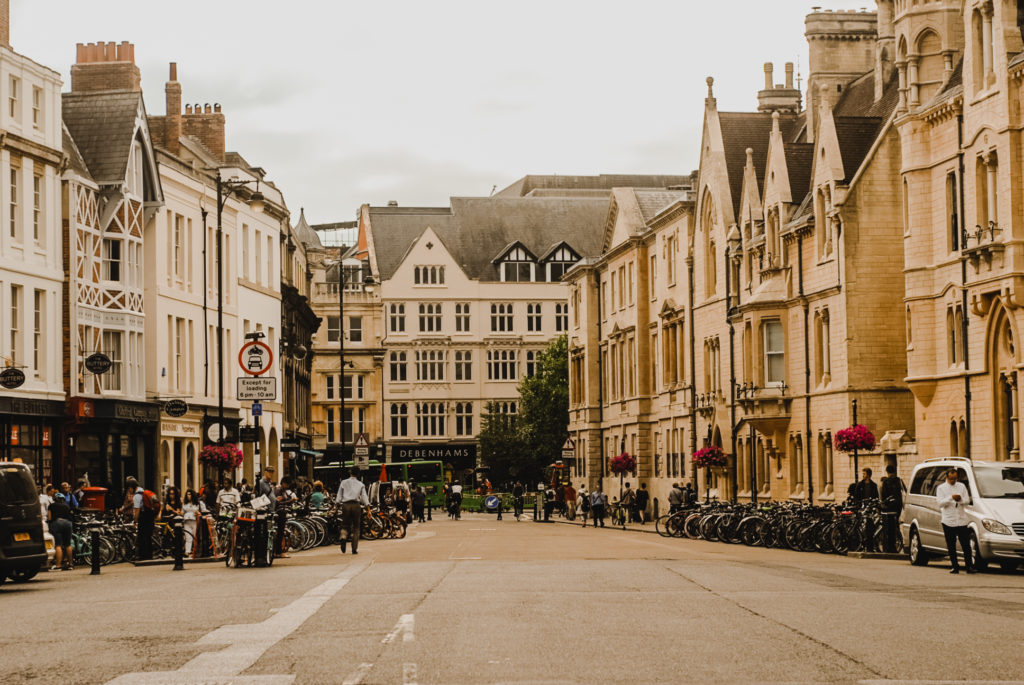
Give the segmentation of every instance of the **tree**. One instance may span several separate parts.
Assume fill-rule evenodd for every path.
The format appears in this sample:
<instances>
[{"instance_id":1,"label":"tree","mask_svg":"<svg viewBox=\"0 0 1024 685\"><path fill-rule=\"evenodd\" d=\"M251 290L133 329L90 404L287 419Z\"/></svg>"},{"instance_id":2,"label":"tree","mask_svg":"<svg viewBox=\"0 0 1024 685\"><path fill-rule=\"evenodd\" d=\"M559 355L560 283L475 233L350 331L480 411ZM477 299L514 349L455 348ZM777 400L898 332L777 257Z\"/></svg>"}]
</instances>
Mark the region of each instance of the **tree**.
<instances>
[{"instance_id":1,"label":"tree","mask_svg":"<svg viewBox=\"0 0 1024 685\"><path fill-rule=\"evenodd\" d=\"M501 413L497 402L488 402L482 415L479 437L482 462L490 468L489 478L495 485L510 483L520 478L526 485L535 480L535 473L524 462L526 451L522 442L516 414Z\"/></svg>"}]
</instances>

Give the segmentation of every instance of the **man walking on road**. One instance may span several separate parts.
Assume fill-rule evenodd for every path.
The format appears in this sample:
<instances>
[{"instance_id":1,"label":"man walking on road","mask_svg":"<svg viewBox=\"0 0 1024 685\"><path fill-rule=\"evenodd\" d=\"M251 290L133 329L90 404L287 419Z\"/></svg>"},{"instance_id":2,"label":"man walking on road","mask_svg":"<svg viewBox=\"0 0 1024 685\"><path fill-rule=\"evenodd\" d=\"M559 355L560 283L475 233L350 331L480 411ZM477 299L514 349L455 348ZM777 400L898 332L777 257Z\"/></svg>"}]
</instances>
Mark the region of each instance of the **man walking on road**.
<instances>
[{"instance_id":1,"label":"man walking on road","mask_svg":"<svg viewBox=\"0 0 1024 685\"><path fill-rule=\"evenodd\" d=\"M411 500L412 518L420 523L425 522L424 514L426 498L424 492L420 486L416 485L413 488L411 495Z\"/></svg>"},{"instance_id":2,"label":"man walking on road","mask_svg":"<svg viewBox=\"0 0 1024 685\"><path fill-rule=\"evenodd\" d=\"M673 483L668 496L669 508L669 513L672 514L679 510L683 504L683 492L680 488L678 483Z\"/></svg>"},{"instance_id":3,"label":"man walking on road","mask_svg":"<svg viewBox=\"0 0 1024 685\"><path fill-rule=\"evenodd\" d=\"M959 541L964 557L967 574L977 573L971 551L970 532L966 507L972 501L965 485L958 481L958 471L954 468L950 468L947 473L945 482L937 486L935 494L940 509L942 526L952 567L950 573L957 574L961 571L955 545Z\"/></svg>"},{"instance_id":4,"label":"man walking on road","mask_svg":"<svg viewBox=\"0 0 1024 685\"><path fill-rule=\"evenodd\" d=\"M359 470L353 467L349 472L349 478L341 481L335 501L341 506L342 522L340 548L342 553L346 552L347 542L351 541L352 547L352 554L357 554L357 548L361 530L362 505L370 505L365 486L358 478Z\"/></svg>"},{"instance_id":5,"label":"man walking on road","mask_svg":"<svg viewBox=\"0 0 1024 685\"><path fill-rule=\"evenodd\" d=\"M642 524L646 524L646 512L649 500L649 494L646 483L642 483L635 494L635 506L637 521Z\"/></svg>"},{"instance_id":6,"label":"man walking on road","mask_svg":"<svg viewBox=\"0 0 1024 685\"><path fill-rule=\"evenodd\" d=\"M602 484L600 480L590 494L591 504L591 511L593 519L594 528L598 526L603 527L605 526L604 522L607 499L602 490Z\"/></svg>"},{"instance_id":7,"label":"man walking on road","mask_svg":"<svg viewBox=\"0 0 1024 685\"><path fill-rule=\"evenodd\" d=\"M883 520L883 539L884 551L890 553L895 552L895 539L897 532L897 519L902 509L903 503L903 492L905 488L902 481L896 474L896 466L890 463L886 468L887 476L882 479L880 491Z\"/></svg>"}]
</instances>

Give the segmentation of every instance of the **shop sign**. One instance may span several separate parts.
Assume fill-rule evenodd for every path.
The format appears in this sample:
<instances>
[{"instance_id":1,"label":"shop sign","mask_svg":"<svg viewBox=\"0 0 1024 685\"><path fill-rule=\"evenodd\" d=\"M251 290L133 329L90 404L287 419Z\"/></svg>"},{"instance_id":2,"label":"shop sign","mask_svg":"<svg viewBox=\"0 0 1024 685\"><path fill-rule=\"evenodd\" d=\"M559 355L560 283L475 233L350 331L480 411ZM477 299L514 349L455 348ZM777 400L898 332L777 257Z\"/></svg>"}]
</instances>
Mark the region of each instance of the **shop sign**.
<instances>
[{"instance_id":1,"label":"shop sign","mask_svg":"<svg viewBox=\"0 0 1024 685\"><path fill-rule=\"evenodd\" d=\"M408 445L392 445L392 460L396 461L423 460L457 461L475 463L476 457L476 444L436 444L423 443Z\"/></svg>"},{"instance_id":2,"label":"shop sign","mask_svg":"<svg viewBox=\"0 0 1024 685\"><path fill-rule=\"evenodd\" d=\"M102 374L108 371L112 367L112 362L108 356L102 353L96 352L85 359L85 368L90 372L94 374Z\"/></svg>"},{"instance_id":3,"label":"shop sign","mask_svg":"<svg viewBox=\"0 0 1024 685\"><path fill-rule=\"evenodd\" d=\"M154 422L159 420L159 411L156 406L142 405L136 405L118 402L114 406L114 417L118 419L139 422Z\"/></svg>"},{"instance_id":4,"label":"shop sign","mask_svg":"<svg viewBox=\"0 0 1024 685\"><path fill-rule=\"evenodd\" d=\"M0 386L7 389L14 389L23 385L26 379L24 372L17 368L9 367L0 372Z\"/></svg>"},{"instance_id":5,"label":"shop sign","mask_svg":"<svg viewBox=\"0 0 1024 685\"><path fill-rule=\"evenodd\" d=\"M258 442L259 438L259 433L258 428L243 426L239 428L239 438L241 442Z\"/></svg>"},{"instance_id":6,"label":"shop sign","mask_svg":"<svg viewBox=\"0 0 1024 685\"><path fill-rule=\"evenodd\" d=\"M300 448L299 442L294 440L282 440L280 443L280 450L287 452L298 452Z\"/></svg>"},{"instance_id":7,"label":"shop sign","mask_svg":"<svg viewBox=\"0 0 1024 685\"><path fill-rule=\"evenodd\" d=\"M51 446L51 428L43 426L42 431L42 446Z\"/></svg>"},{"instance_id":8,"label":"shop sign","mask_svg":"<svg viewBox=\"0 0 1024 685\"><path fill-rule=\"evenodd\" d=\"M164 405L164 412L169 416L177 418L183 416L188 412L189 408L188 404L184 400L178 399L170 399Z\"/></svg>"},{"instance_id":9,"label":"shop sign","mask_svg":"<svg viewBox=\"0 0 1024 685\"><path fill-rule=\"evenodd\" d=\"M10 443L13 447L19 445L19 425L12 425L11 428Z\"/></svg>"},{"instance_id":10,"label":"shop sign","mask_svg":"<svg viewBox=\"0 0 1024 685\"><path fill-rule=\"evenodd\" d=\"M199 437L199 428L198 424L193 424L178 422L161 421L161 434L168 436L183 437Z\"/></svg>"}]
</instances>

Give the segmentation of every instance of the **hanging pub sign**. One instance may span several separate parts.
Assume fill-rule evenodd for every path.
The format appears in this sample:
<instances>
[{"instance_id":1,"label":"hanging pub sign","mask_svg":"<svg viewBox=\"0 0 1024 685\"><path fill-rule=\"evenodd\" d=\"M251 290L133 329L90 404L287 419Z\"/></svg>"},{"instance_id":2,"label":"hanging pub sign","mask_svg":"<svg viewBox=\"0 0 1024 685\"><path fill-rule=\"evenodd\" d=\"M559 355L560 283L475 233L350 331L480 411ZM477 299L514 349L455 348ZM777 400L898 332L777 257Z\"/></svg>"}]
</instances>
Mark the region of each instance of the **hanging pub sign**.
<instances>
[{"instance_id":1,"label":"hanging pub sign","mask_svg":"<svg viewBox=\"0 0 1024 685\"><path fill-rule=\"evenodd\" d=\"M243 426L239 428L239 438L240 442L252 442L254 443L259 441L259 430L255 427Z\"/></svg>"},{"instance_id":2,"label":"hanging pub sign","mask_svg":"<svg viewBox=\"0 0 1024 685\"><path fill-rule=\"evenodd\" d=\"M106 372L111 368L112 363L109 357L103 353L97 352L86 358L85 363L85 368L90 372L98 375Z\"/></svg>"},{"instance_id":3,"label":"hanging pub sign","mask_svg":"<svg viewBox=\"0 0 1024 685\"><path fill-rule=\"evenodd\" d=\"M178 399L171 399L164 403L164 411L167 415L175 418L184 416L188 412L189 408L188 404L184 400Z\"/></svg>"},{"instance_id":4,"label":"hanging pub sign","mask_svg":"<svg viewBox=\"0 0 1024 685\"><path fill-rule=\"evenodd\" d=\"M26 379L24 372L17 368L9 367L0 372L0 386L7 389L14 389L23 385Z\"/></svg>"}]
</instances>

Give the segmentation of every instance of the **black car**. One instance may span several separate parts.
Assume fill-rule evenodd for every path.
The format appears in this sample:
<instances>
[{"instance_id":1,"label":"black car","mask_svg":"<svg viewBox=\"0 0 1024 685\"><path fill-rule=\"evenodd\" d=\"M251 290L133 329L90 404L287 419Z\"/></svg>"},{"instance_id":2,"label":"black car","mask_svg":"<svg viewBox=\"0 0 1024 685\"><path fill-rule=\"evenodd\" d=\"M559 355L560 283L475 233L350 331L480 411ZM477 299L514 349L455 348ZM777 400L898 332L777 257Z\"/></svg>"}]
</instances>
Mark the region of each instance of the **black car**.
<instances>
[{"instance_id":1,"label":"black car","mask_svg":"<svg viewBox=\"0 0 1024 685\"><path fill-rule=\"evenodd\" d=\"M45 546L41 511L38 493L28 468L22 463L0 462L0 585L8 578L27 581L46 563L47 555Z\"/></svg>"}]
</instances>

